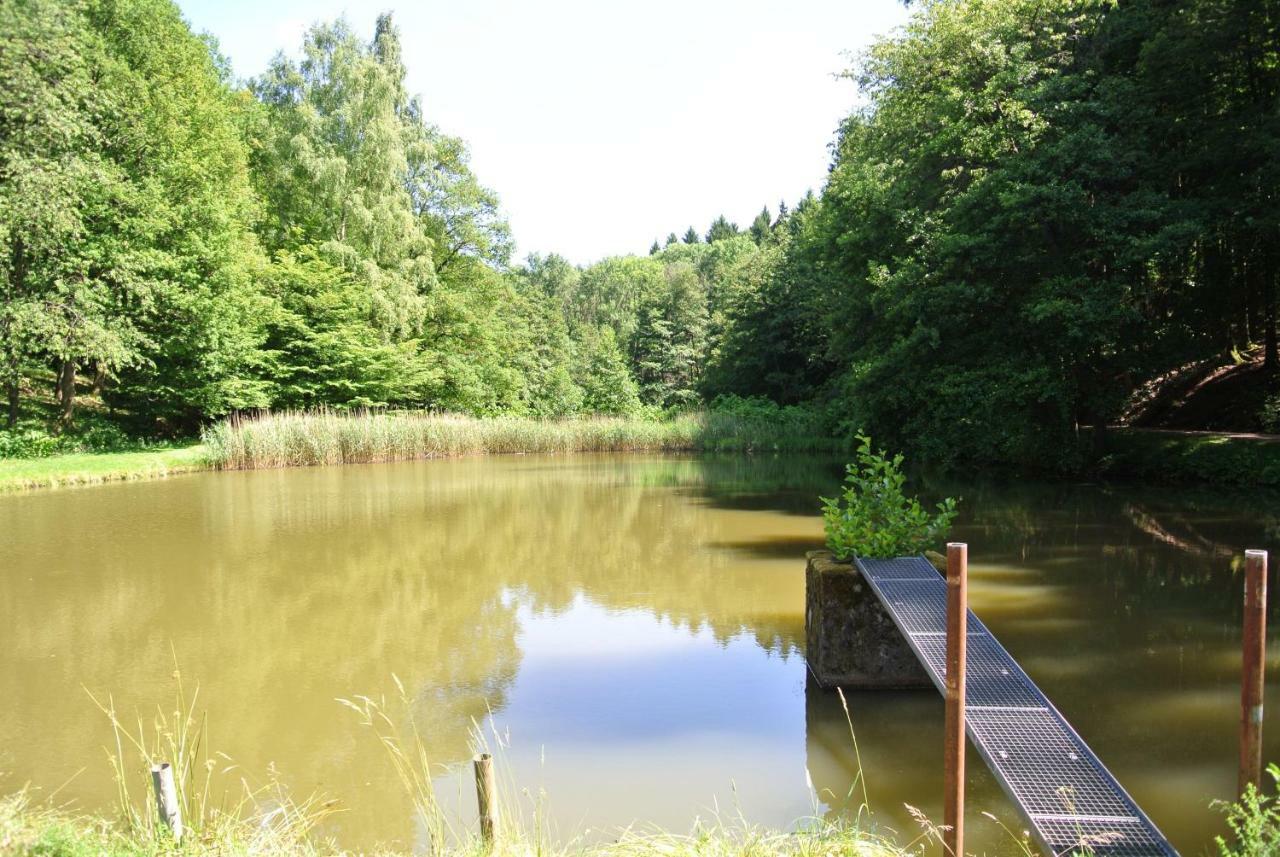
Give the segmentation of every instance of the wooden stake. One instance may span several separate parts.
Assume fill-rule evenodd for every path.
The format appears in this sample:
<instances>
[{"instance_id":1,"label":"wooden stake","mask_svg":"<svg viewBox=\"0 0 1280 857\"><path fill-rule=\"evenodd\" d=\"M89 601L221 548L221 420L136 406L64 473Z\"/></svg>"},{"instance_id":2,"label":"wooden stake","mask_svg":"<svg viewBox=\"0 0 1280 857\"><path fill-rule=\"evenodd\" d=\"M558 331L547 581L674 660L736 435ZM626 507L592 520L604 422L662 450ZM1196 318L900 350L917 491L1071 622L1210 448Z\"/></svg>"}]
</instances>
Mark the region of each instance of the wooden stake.
<instances>
[{"instance_id":1,"label":"wooden stake","mask_svg":"<svg viewBox=\"0 0 1280 857\"><path fill-rule=\"evenodd\" d=\"M1263 692L1265 677L1267 580L1267 551L1249 549L1246 553L1246 574L1244 598L1243 663L1241 706L1240 754L1238 790L1242 795L1250 782L1260 790L1262 786L1262 751L1261 738L1263 719Z\"/></svg>"},{"instance_id":2,"label":"wooden stake","mask_svg":"<svg viewBox=\"0 0 1280 857\"><path fill-rule=\"evenodd\" d=\"M966 748L965 717L967 626L967 544L950 542L947 546L947 631L944 769L944 847L951 856L962 857L964 844L964 820L965 752Z\"/></svg>"},{"instance_id":3,"label":"wooden stake","mask_svg":"<svg viewBox=\"0 0 1280 857\"><path fill-rule=\"evenodd\" d=\"M475 756L473 760L475 773L481 837L485 846L491 846L497 833L498 821L498 809L495 777L492 756L487 752Z\"/></svg>"},{"instance_id":4,"label":"wooden stake","mask_svg":"<svg viewBox=\"0 0 1280 857\"><path fill-rule=\"evenodd\" d=\"M169 763L165 762L151 766L154 794L159 818L171 832L176 841L181 841L184 831L172 767Z\"/></svg>"}]
</instances>

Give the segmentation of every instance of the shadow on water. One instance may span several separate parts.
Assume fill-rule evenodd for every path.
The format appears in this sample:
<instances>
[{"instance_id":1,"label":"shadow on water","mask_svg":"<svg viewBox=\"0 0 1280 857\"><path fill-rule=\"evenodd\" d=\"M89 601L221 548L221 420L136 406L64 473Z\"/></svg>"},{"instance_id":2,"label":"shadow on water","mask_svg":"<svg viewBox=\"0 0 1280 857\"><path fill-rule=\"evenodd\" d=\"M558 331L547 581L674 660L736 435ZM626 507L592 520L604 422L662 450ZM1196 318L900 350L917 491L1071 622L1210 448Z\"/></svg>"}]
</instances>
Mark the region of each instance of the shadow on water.
<instances>
[{"instance_id":1,"label":"shadow on water","mask_svg":"<svg viewBox=\"0 0 1280 857\"><path fill-rule=\"evenodd\" d=\"M717 550L722 550L737 554L766 559L785 559L794 560L798 557L803 558L806 552L821 549L824 545L821 537L800 537L784 537L754 541L710 542L708 546Z\"/></svg>"}]
</instances>

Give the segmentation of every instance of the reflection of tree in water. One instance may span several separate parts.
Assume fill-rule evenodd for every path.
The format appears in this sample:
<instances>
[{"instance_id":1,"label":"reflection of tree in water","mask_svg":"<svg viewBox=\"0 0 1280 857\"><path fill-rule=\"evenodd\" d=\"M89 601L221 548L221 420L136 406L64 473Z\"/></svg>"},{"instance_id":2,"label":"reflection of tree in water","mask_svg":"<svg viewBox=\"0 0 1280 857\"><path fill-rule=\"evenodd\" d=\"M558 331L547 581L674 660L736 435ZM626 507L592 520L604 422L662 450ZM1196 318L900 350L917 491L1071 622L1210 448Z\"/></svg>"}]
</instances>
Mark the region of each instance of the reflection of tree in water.
<instances>
[{"instance_id":1,"label":"reflection of tree in water","mask_svg":"<svg viewBox=\"0 0 1280 857\"><path fill-rule=\"evenodd\" d=\"M57 748L43 754L37 776L25 754L7 769L41 782L61 778L47 766L67 766L67 778L107 741L106 728L78 688L113 694L122 712L148 712L172 698L168 680L174 652L189 683L199 682L213 746L259 774L273 764L287 783L302 792L315 787L342 798L360 824L394 836L410 813L397 789L380 789L378 799L365 801L367 783L384 784L390 771L380 751L333 699L388 688L393 670L412 688L430 688L430 703L419 710L429 752L442 763L465 755L471 721L500 706L518 666L515 613L485 574L451 574L439 563L446 534L405 517L413 507L371 472L363 489L331 470L290 474L225 474L148 486L124 486L117 504L91 491L39 498L16 515L2 561L37 576L28 598L0 599L0 649L14 668L0 669L0 697L10 701L1 722L4 745L14 747L40 733ZM72 785L91 807L109 792L96 766ZM83 523L84 537L68 543L51 539L66 515Z\"/></svg>"},{"instance_id":2,"label":"reflection of tree in water","mask_svg":"<svg viewBox=\"0 0 1280 857\"><path fill-rule=\"evenodd\" d=\"M1220 592L1223 576L1248 546L1266 546L1276 540L1275 518L1265 511L1276 507L1276 493L1220 488L1112 484L1104 486L1021 482L961 482L935 479L928 482L931 494L958 493L964 497L954 536L971 541L971 553L980 551L984 561L992 564L1053 563L1062 569L1054 572L1106 578L1124 591L1134 593L1205 589Z\"/></svg>"},{"instance_id":3,"label":"reflection of tree in water","mask_svg":"<svg viewBox=\"0 0 1280 857\"><path fill-rule=\"evenodd\" d=\"M713 547L748 542L769 493L811 496L812 466L778 459L710 460L586 456L566 459L494 458L398 465L205 475L168 482L41 495L0 504L0 528L13 535L0 548L0 562L27 587L0 601L0 698L13 701L0 717L0 742L11 749L49 742L38 751L0 759L20 779L70 778L86 754L107 743L106 725L80 696L80 686L114 694L121 711L147 711L169 699L172 651L190 682L200 682L214 747L228 752L250 772L273 766L299 791L321 788L354 809L338 827L393 836L409 816L380 753L333 698L391 690L390 673L398 673L415 699L415 714L433 757L442 764L466 759L471 723L502 709L519 664L517 607L561 612L580 594L611 610L642 610L679 627L710 627L721 640L746 631L772 651L792 652L802 634L796 559L760 560ZM95 766L70 788L89 807L111 793L104 767ZM66 539L66 521L78 522L77 538Z\"/></svg>"},{"instance_id":4,"label":"reflection of tree in water","mask_svg":"<svg viewBox=\"0 0 1280 857\"><path fill-rule=\"evenodd\" d=\"M720 640L748 631L765 647L792 650L801 636L802 602L779 603L779 574L758 570L743 558L714 547L751 533L753 518L725 514L726 498L755 497L812 479L810 470L770 459L731 462L585 456L566 460L531 460L527 462L439 462L453 472L425 487L435 514L442 518L449 533L448 556L458 558L496 557L491 573L496 584L519 595L533 610L561 612L580 594L611 610L647 610L663 621L692 628L709 627ZM801 561L799 552L781 561L793 573Z\"/></svg>"},{"instance_id":5,"label":"reflection of tree in water","mask_svg":"<svg viewBox=\"0 0 1280 857\"><path fill-rule=\"evenodd\" d=\"M257 772L274 761L284 780L303 792L319 787L354 809L337 823L355 842L402 832L410 815L379 751L332 699L389 690L392 671L409 687L430 753L441 763L466 759L471 722L503 708L520 666L519 609L559 614L581 597L610 611L642 611L679 628L709 629L721 642L745 633L770 652L796 652L803 639L802 551L822 543L814 498L839 486L840 465L827 459L579 456L562 458L509 457L360 467L205 475L169 482L37 495L0 503L0 567L10 568L10 596L0 601L0 698L12 701L0 715L1 765L21 779L62 782L107 738L105 724L79 696L79 686L114 692L123 711L167 700L171 642L185 674L202 684L213 744ZM1225 682L1229 709L1240 592L1221 547L1269 546L1264 501L1238 494L1112 487L924 481L926 495L964 497L955 536L971 542L975 608L1113 766L1141 771L1154 751L1178 747L1180 761L1211 766L1232 740L1233 721L1215 709ZM910 732L911 712L894 712L887 696L872 709L887 718L864 757L900 760L897 775L879 774L887 792L920 779L889 727ZM93 766L69 788L88 807L112 793L103 766ZM1129 734L1119 707L1138 707L1162 741L1158 748ZM841 734L843 715L809 717ZM836 753L826 784L834 789L844 762Z\"/></svg>"}]
</instances>

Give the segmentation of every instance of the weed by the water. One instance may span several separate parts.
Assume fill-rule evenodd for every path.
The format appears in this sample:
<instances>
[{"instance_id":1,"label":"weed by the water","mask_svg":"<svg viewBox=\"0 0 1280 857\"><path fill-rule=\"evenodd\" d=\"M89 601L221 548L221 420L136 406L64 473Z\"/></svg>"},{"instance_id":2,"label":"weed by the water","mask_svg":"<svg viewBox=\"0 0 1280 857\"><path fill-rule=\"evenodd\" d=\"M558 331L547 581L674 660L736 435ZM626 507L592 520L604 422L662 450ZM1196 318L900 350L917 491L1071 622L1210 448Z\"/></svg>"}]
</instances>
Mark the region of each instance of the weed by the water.
<instances>
[{"instance_id":1,"label":"weed by the water","mask_svg":"<svg viewBox=\"0 0 1280 857\"><path fill-rule=\"evenodd\" d=\"M216 467L242 469L389 461L482 454L632 451L812 451L838 448L838 441L796 416L787 420L717 411L693 412L662 419L603 417L549 420L514 417L477 418L428 412L318 411L263 414L257 417L227 419L209 428L203 437Z\"/></svg>"}]
</instances>

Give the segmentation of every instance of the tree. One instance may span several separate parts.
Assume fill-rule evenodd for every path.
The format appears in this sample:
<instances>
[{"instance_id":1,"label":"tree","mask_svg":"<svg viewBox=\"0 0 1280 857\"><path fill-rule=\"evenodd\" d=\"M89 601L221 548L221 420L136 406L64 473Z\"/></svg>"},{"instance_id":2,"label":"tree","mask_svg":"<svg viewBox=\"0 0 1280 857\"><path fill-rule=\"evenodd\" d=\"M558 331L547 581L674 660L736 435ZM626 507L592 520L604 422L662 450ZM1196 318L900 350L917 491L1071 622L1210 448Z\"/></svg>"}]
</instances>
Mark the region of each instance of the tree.
<instances>
[{"instance_id":1,"label":"tree","mask_svg":"<svg viewBox=\"0 0 1280 857\"><path fill-rule=\"evenodd\" d=\"M711 243L733 237L739 234L740 231L737 225L728 221L722 214L712 224L706 236L707 243Z\"/></svg>"},{"instance_id":2,"label":"tree","mask_svg":"<svg viewBox=\"0 0 1280 857\"><path fill-rule=\"evenodd\" d=\"M656 238L649 250L649 255L655 255L660 252L662 248Z\"/></svg>"},{"instance_id":3,"label":"tree","mask_svg":"<svg viewBox=\"0 0 1280 857\"><path fill-rule=\"evenodd\" d=\"M635 383L628 370L626 358L619 346L613 330L606 326L585 336L580 344L577 374L577 382L583 392L583 409L592 413L615 415L627 415L635 413L641 406Z\"/></svg>"},{"instance_id":4,"label":"tree","mask_svg":"<svg viewBox=\"0 0 1280 857\"><path fill-rule=\"evenodd\" d=\"M432 243L434 268L438 278L447 279L452 269L463 260L479 261L498 268L504 268L510 261L512 242L509 226L501 214L497 194L481 185L470 168L468 146L459 138L446 135L426 122L420 100L412 99L405 117L411 136L418 138L419 144L410 148L407 181L414 211Z\"/></svg>"},{"instance_id":5,"label":"tree","mask_svg":"<svg viewBox=\"0 0 1280 857\"><path fill-rule=\"evenodd\" d=\"M278 309L267 322L267 373L273 380L272 400L277 406L291 408L326 406L342 408L383 406L413 397L415 343L388 343L367 321L371 308L372 297L353 274L323 259L312 247L295 254L282 250L270 272L270 293L278 303Z\"/></svg>"},{"instance_id":6,"label":"tree","mask_svg":"<svg viewBox=\"0 0 1280 857\"><path fill-rule=\"evenodd\" d=\"M235 108L206 43L192 35L171 2L136 0L68 7L26 0L4 6L2 23L5 132L0 154L3 191L6 293L0 318L11 421L15 418L22 361L37 355L56 364L63 425L71 425L80 368L92 365L99 378L118 375L138 419L183 413L189 406L214 411L244 398L236 383L255 349L237 338L238 323L226 325L241 292L252 288L244 272L257 256L248 225L253 207ZM166 383L143 388L163 366L175 366ZM180 324L181 338L169 335ZM191 350L175 360L183 345Z\"/></svg>"},{"instance_id":7,"label":"tree","mask_svg":"<svg viewBox=\"0 0 1280 857\"><path fill-rule=\"evenodd\" d=\"M566 309L570 332L590 331L607 325L614 331L617 341L625 352L630 352L637 329L639 310L663 290L664 256L655 256L632 256L607 258L583 270L575 292Z\"/></svg>"},{"instance_id":8,"label":"tree","mask_svg":"<svg viewBox=\"0 0 1280 857\"><path fill-rule=\"evenodd\" d=\"M675 233L671 232L668 236L664 243L664 247L670 247L673 245L677 244L679 240Z\"/></svg>"},{"instance_id":9,"label":"tree","mask_svg":"<svg viewBox=\"0 0 1280 857\"><path fill-rule=\"evenodd\" d=\"M266 207L263 238L271 250L295 250L312 245L322 257L355 275L370 293L373 323L387 336L404 341L421 332L426 312L424 297L436 283L432 242L421 214L430 212L431 189L416 185L418 208L409 187L410 163L428 162L432 154L404 89L399 40L388 16L381 16L373 44L362 43L345 22L315 25L305 36L300 64L278 54L266 74L252 82L252 90L267 112L254 162L257 185Z\"/></svg>"},{"instance_id":10,"label":"tree","mask_svg":"<svg viewBox=\"0 0 1280 857\"><path fill-rule=\"evenodd\" d=\"M678 261L665 265L663 290L651 300L645 302L639 310L632 352L642 399L648 403L664 406L689 406L697 401L697 387L704 357L707 322L707 306L705 293L693 265Z\"/></svg>"},{"instance_id":11,"label":"tree","mask_svg":"<svg viewBox=\"0 0 1280 857\"><path fill-rule=\"evenodd\" d=\"M696 244L700 242L700 237L694 228L691 225L683 237L683 242L688 245Z\"/></svg>"},{"instance_id":12,"label":"tree","mask_svg":"<svg viewBox=\"0 0 1280 857\"><path fill-rule=\"evenodd\" d=\"M0 353L7 404L7 425L17 424L23 372L57 333L51 309L65 304L57 298L58 283L76 267L63 248L82 241L87 228L80 210L80 200L93 186L93 173L108 169L94 152L103 139L98 127L106 107L95 96L92 69L83 56L87 27L76 11L56 3L26 2L6 4L0 11L0 240L4 243L0 259Z\"/></svg>"},{"instance_id":13,"label":"tree","mask_svg":"<svg viewBox=\"0 0 1280 857\"><path fill-rule=\"evenodd\" d=\"M773 224L773 219L766 205L753 221L748 232L757 245L762 245L772 236Z\"/></svg>"}]
</instances>

